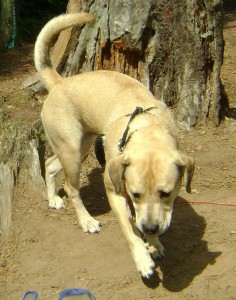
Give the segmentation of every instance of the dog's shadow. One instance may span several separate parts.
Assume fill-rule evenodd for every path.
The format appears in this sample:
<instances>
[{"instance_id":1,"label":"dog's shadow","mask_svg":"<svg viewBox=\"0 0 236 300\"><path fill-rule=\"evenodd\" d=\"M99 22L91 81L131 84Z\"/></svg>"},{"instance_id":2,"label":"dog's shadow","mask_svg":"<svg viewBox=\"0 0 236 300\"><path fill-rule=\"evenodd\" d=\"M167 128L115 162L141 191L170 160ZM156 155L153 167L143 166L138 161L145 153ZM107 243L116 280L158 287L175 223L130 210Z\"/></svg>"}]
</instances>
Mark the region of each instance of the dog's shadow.
<instances>
[{"instance_id":1,"label":"dog's shadow","mask_svg":"<svg viewBox=\"0 0 236 300\"><path fill-rule=\"evenodd\" d=\"M203 272L206 267L215 263L216 259L222 252L212 252L208 250L208 245L206 240L204 240L204 234L206 227L206 222L204 217L197 214L193 207L187 204L186 200L178 196L177 201L187 205L175 206L173 214L172 224L168 230L160 239L165 248L166 252L166 256L155 263L160 268L162 275L162 281L159 276L157 272L148 280L143 280L144 284L151 288L156 288L159 284L161 280L163 287L172 292L177 292L182 290L189 286L196 276Z\"/></svg>"},{"instance_id":2,"label":"dog's shadow","mask_svg":"<svg viewBox=\"0 0 236 300\"><path fill-rule=\"evenodd\" d=\"M159 237L166 251L165 257L156 261L157 270L151 278L147 279L143 279L143 283L148 287L154 289L162 282L163 287L170 291L175 292L181 291L191 284L195 277L202 273L207 266L215 263L216 259L222 252L212 252L208 250L208 245L206 240L204 240L204 234L206 227L206 221L204 217L196 213L193 206L189 205L185 199L178 197L175 201L187 205L175 205L173 212L172 224L166 233ZM95 216L110 212L110 207L106 195L102 176L103 170L100 168L95 168L88 176L89 184L82 187L80 192L81 192L82 199L86 199L85 204L90 213ZM159 276L158 269L160 269L162 276Z\"/></svg>"},{"instance_id":3,"label":"dog's shadow","mask_svg":"<svg viewBox=\"0 0 236 300\"><path fill-rule=\"evenodd\" d=\"M103 179L103 169L101 168L95 168L88 174L88 178L89 184L87 185L82 186L80 190L81 197L83 200L84 204L88 210L93 216L97 216L108 212L111 210L106 194Z\"/></svg>"}]
</instances>

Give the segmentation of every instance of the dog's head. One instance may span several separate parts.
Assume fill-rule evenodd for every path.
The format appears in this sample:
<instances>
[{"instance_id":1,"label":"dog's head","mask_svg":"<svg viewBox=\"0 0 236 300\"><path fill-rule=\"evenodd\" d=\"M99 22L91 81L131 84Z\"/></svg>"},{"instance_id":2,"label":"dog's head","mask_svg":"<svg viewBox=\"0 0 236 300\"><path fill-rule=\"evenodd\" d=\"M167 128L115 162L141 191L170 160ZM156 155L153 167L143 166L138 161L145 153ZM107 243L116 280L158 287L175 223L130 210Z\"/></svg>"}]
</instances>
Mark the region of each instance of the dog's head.
<instances>
[{"instance_id":1,"label":"dog's head","mask_svg":"<svg viewBox=\"0 0 236 300\"><path fill-rule=\"evenodd\" d=\"M108 162L108 171L112 182L115 188L116 193L124 193L125 189L132 202L135 210L136 226L142 233L151 235L160 234L166 231L170 225L174 200L177 196L181 186L182 177L184 178L186 190L189 192L191 191L190 186L194 168L194 163L193 159L183 154L177 150L171 149L171 152L165 149L158 151L143 149L139 151L132 152L132 156L124 152Z\"/></svg>"}]
</instances>

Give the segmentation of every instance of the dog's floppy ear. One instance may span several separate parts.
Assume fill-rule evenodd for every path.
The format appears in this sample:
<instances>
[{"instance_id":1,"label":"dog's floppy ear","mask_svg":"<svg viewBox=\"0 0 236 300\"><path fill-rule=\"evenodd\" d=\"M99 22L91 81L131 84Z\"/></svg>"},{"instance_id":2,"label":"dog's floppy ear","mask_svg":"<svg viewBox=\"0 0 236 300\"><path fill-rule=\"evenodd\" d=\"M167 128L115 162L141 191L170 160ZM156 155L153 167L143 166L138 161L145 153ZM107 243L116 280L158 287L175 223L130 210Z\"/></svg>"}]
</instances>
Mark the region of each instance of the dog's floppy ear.
<instances>
[{"instance_id":1,"label":"dog's floppy ear","mask_svg":"<svg viewBox=\"0 0 236 300\"><path fill-rule=\"evenodd\" d=\"M189 193L191 193L191 181L193 176L194 170L194 162L193 158L184 154L180 153L180 158L181 158L179 162L178 163L179 166L183 168L184 178L184 182L186 191Z\"/></svg>"},{"instance_id":2,"label":"dog's floppy ear","mask_svg":"<svg viewBox=\"0 0 236 300\"><path fill-rule=\"evenodd\" d=\"M112 182L115 188L115 190L117 194L121 192L121 184L123 175L126 167L129 163L129 159L122 154L121 154L116 157L108 161L108 172L110 176Z\"/></svg>"}]
</instances>

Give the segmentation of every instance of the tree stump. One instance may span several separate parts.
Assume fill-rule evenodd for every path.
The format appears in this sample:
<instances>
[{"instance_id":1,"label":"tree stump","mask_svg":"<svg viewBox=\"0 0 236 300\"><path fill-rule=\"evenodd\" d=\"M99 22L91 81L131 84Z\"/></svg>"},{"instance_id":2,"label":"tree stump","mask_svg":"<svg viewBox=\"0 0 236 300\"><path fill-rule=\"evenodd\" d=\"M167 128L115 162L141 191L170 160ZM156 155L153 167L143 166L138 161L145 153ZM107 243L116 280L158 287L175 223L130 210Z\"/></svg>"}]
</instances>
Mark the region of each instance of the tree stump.
<instances>
[{"instance_id":1,"label":"tree stump","mask_svg":"<svg viewBox=\"0 0 236 300\"><path fill-rule=\"evenodd\" d=\"M24 120L5 121L3 115L4 115L3 111L0 111L0 128L2 129L0 143L0 228L1 236L3 241L8 238L10 231L12 216L12 210L13 196L15 201L18 197L14 197L14 187L22 181L26 182L28 187L32 188L34 196L40 200L46 199L46 188L43 176L45 149L43 131L41 123L39 120L32 123L25 123Z\"/></svg>"},{"instance_id":2,"label":"tree stump","mask_svg":"<svg viewBox=\"0 0 236 300\"><path fill-rule=\"evenodd\" d=\"M221 0L202 0L198 1L188 0L169 1L165 0L135 0L118 0L114 1L102 0L79 1L71 0L69 4L75 10L89 12L95 16L95 20L81 28L73 28L70 32L70 38L60 62L56 62L55 66L64 77L88 71L104 69L113 70L127 74L139 80L151 90L155 97L163 101L176 110L177 118L182 127L190 128L203 121L210 121L217 125L220 121L221 95L220 88L220 73L223 55L223 24L222 20L223 12ZM57 43L61 43L60 36ZM58 56L55 51L53 57Z\"/></svg>"}]
</instances>

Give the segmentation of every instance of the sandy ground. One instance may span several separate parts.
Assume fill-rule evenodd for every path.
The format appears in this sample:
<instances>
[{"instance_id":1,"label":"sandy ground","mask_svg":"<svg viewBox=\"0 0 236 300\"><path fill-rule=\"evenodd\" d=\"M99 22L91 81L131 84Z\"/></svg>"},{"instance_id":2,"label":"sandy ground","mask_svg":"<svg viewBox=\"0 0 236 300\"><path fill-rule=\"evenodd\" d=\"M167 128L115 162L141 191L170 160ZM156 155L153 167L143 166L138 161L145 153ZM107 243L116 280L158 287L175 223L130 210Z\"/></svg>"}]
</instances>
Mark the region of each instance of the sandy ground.
<instances>
[{"instance_id":1,"label":"sandy ground","mask_svg":"<svg viewBox=\"0 0 236 300\"><path fill-rule=\"evenodd\" d=\"M180 134L181 149L193 156L196 162L196 170L192 185L194 193L190 194L182 191L176 202L171 229L160 238L166 250L166 256L157 262L155 277L149 280L142 280L136 269L126 242L116 219L109 207L102 182L102 172L92 152L83 167L81 193L89 210L102 224L102 233L93 235L84 234L78 226L74 211L69 201L65 198L66 208L59 211L49 209L46 201L38 201L33 195L27 178L16 188L14 203L12 235L8 242L1 245L0 270L0 299L7 300L21 299L25 291L32 289L38 290L41 299L57 300L61 290L73 287L90 289L98 300L113 300L176 299L236 299L236 262L235 258L236 248L236 207L226 204L236 204L235 196L236 190L236 122L234 118L226 118L219 128L201 126L190 132L184 132ZM18 95L21 82L33 72L32 53L32 46L27 45L0 56L0 80L1 96L11 100L11 94ZM224 64L222 68L222 81L229 99L232 117L236 108L236 60L235 56L236 46L236 12L227 15L224 32L225 42ZM5 107L13 118L26 115L28 119L35 119L39 117L40 104L34 109L18 111L14 104L6 100ZM197 203L189 205L188 201Z\"/></svg>"}]
</instances>

